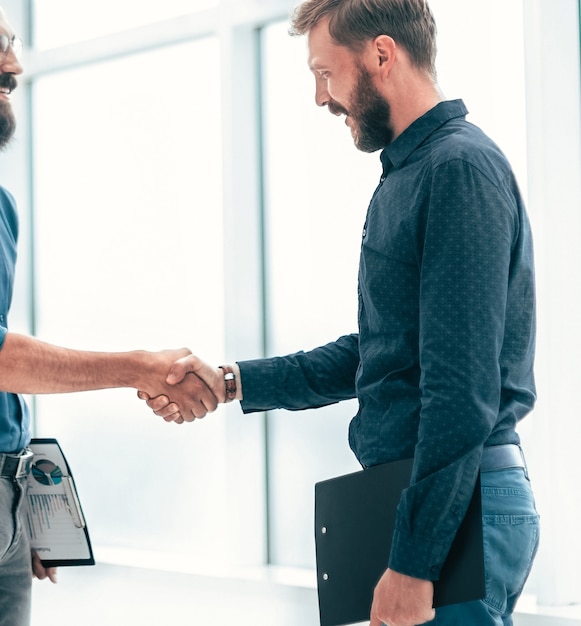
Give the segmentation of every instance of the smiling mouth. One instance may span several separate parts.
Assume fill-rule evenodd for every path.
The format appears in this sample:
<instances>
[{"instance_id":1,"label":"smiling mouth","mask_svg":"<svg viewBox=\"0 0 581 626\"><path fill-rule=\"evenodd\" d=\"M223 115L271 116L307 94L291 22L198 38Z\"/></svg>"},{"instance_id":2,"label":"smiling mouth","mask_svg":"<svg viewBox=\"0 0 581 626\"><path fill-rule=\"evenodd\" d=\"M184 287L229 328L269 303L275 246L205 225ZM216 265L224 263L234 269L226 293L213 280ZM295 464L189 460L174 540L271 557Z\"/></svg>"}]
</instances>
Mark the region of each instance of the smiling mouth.
<instances>
[{"instance_id":1,"label":"smiling mouth","mask_svg":"<svg viewBox=\"0 0 581 626\"><path fill-rule=\"evenodd\" d=\"M347 116L348 115L348 111L343 107L334 101L330 101L327 105L327 107L330 113L336 116L340 116L343 115Z\"/></svg>"},{"instance_id":2,"label":"smiling mouth","mask_svg":"<svg viewBox=\"0 0 581 626\"><path fill-rule=\"evenodd\" d=\"M11 89L7 87L0 87L0 95L8 96L12 93L12 89Z\"/></svg>"}]
</instances>

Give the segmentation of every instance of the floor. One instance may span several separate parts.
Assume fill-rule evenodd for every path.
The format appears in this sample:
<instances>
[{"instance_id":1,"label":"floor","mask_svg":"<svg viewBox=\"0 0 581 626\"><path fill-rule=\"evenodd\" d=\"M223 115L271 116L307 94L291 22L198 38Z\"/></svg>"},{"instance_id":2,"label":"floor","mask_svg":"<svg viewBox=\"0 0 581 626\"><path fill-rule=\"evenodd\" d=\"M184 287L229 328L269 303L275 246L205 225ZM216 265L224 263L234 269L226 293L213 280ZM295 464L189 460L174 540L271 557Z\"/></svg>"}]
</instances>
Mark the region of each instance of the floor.
<instances>
[{"instance_id":1,"label":"floor","mask_svg":"<svg viewBox=\"0 0 581 626\"><path fill-rule=\"evenodd\" d=\"M217 576L204 576L106 564L99 564L93 567L61 568L57 586L45 581L34 581L32 626L111 626L122 625L157 626L165 624L227 626L319 626L316 593L312 587L282 584L259 577L244 580L232 577L224 579ZM515 626L581 626L581 620L521 613L515 616Z\"/></svg>"},{"instance_id":2,"label":"floor","mask_svg":"<svg viewBox=\"0 0 581 626\"><path fill-rule=\"evenodd\" d=\"M275 585L261 581L225 580L205 577L107 565L98 565L94 567L61 568L57 586L45 581L35 581L33 595L33 613L32 626L110 626L125 624L148 626L173 623L220 626L265 626L269 624L280 626L314 626L318 624L316 598L313 590L309 589Z\"/></svg>"}]
</instances>

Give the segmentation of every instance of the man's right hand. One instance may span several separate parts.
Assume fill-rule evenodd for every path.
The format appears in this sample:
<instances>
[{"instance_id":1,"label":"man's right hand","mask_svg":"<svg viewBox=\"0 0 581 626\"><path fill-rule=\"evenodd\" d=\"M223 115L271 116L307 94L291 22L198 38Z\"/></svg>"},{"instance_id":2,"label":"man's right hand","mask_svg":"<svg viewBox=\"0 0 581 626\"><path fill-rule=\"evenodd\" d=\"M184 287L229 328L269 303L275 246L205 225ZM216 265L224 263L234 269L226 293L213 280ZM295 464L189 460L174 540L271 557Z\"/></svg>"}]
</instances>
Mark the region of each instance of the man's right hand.
<instances>
[{"instance_id":1,"label":"man's right hand","mask_svg":"<svg viewBox=\"0 0 581 626\"><path fill-rule=\"evenodd\" d=\"M167 421L173 421L178 423L204 417L206 413L215 410L216 404L211 409L208 405L207 393L211 392L217 402L222 404L225 400L225 389L223 372L220 368L210 366L194 355L190 354L175 361L170 368L165 382L173 387L168 395L162 394L154 396L143 390L138 390L138 397L145 401L155 414ZM185 415L179 409L177 396L182 397L189 394L189 403L195 402L199 398L197 411L191 415ZM203 407L208 407L207 411L203 412ZM179 405L183 407L184 401L182 400Z\"/></svg>"},{"instance_id":2,"label":"man's right hand","mask_svg":"<svg viewBox=\"0 0 581 626\"><path fill-rule=\"evenodd\" d=\"M134 385L138 390L138 397L146 400L155 413L167 421L174 421L178 423L189 422L197 418L203 418L207 413L215 410L219 400L210 386L199 376L194 371L188 361L182 364L190 353L186 348L181 350L166 350L159 352L143 352L138 355L144 360L144 367L139 372L139 378L141 382ZM172 380L168 382L168 371L173 373Z\"/></svg>"}]
</instances>

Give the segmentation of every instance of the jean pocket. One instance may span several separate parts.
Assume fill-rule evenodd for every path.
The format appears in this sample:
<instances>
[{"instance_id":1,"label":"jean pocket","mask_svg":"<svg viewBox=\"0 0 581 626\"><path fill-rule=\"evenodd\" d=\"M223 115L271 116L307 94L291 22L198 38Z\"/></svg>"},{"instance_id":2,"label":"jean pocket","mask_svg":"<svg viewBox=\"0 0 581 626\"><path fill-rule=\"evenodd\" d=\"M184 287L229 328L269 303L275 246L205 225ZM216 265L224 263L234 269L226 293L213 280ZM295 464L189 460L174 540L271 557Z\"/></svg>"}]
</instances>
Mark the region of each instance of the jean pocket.
<instances>
[{"instance_id":1,"label":"jean pocket","mask_svg":"<svg viewBox=\"0 0 581 626\"><path fill-rule=\"evenodd\" d=\"M539 517L536 512L526 515L483 515L483 538L485 565L486 593L485 602L501 614L512 611L529 575L538 546L539 540Z\"/></svg>"}]
</instances>

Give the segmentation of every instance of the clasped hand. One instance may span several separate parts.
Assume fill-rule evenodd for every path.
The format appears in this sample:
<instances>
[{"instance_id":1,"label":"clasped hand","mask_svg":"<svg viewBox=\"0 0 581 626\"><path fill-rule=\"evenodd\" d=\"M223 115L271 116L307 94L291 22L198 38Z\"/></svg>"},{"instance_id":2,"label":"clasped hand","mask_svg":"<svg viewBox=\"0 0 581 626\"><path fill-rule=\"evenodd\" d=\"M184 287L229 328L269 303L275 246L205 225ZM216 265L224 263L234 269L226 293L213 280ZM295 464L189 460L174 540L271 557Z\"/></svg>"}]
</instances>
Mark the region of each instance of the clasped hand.
<instances>
[{"instance_id":1,"label":"clasped hand","mask_svg":"<svg viewBox=\"0 0 581 626\"><path fill-rule=\"evenodd\" d=\"M219 403L225 401L225 391L223 373L221 369L210 366L194 355L189 354L177 360L171 365L165 379L163 393L153 393L149 390L140 389L137 396L146 402L156 415L162 417L165 421L178 423L189 422L202 418L208 413L214 411Z\"/></svg>"}]
</instances>

